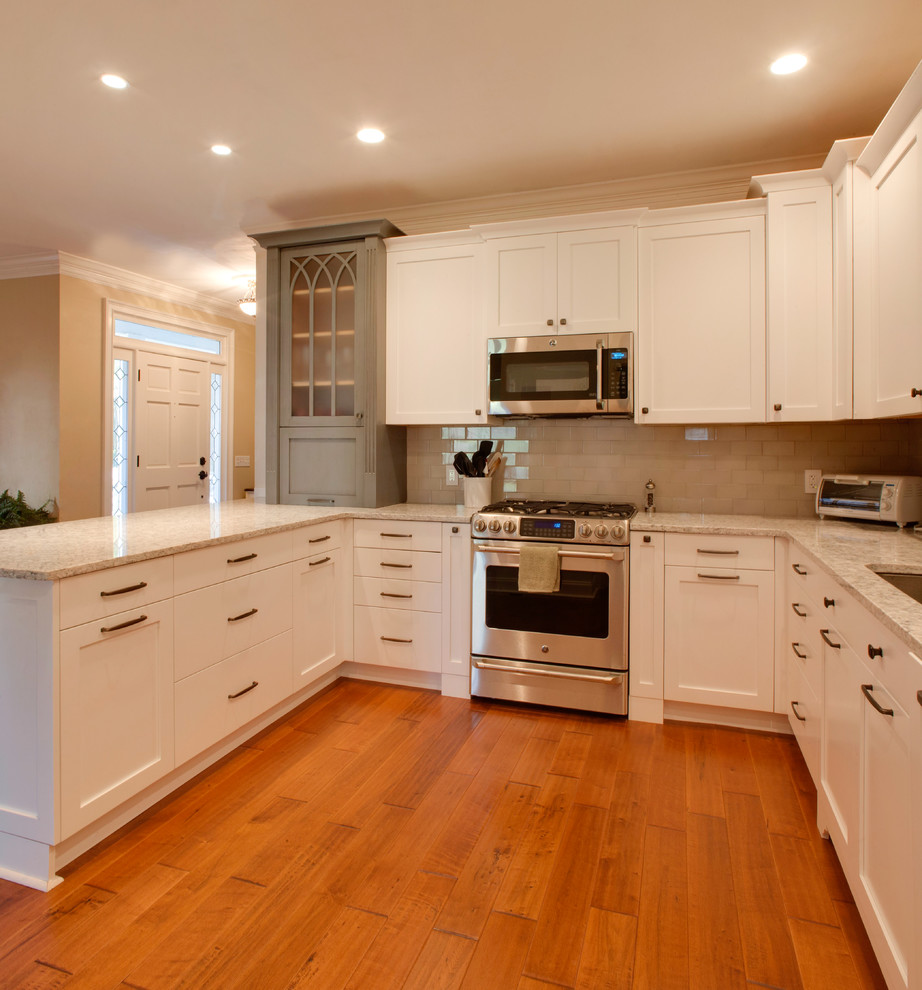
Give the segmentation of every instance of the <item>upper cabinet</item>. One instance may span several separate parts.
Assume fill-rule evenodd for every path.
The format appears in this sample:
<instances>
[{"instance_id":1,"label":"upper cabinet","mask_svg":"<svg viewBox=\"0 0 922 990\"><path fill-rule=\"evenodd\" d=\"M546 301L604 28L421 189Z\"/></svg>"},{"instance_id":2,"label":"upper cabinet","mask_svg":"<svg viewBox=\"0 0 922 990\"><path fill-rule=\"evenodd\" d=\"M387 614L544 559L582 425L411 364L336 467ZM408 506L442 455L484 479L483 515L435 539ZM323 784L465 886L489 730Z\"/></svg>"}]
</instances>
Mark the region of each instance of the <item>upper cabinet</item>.
<instances>
[{"instance_id":1,"label":"upper cabinet","mask_svg":"<svg viewBox=\"0 0 922 990\"><path fill-rule=\"evenodd\" d=\"M639 232L639 321L635 359L635 420L641 423L683 423L760 422L765 420L765 268L764 201L747 202L649 212Z\"/></svg>"},{"instance_id":2,"label":"upper cabinet","mask_svg":"<svg viewBox=\"0 0 922 990\"><path fill-rule=\"evenodd\" d=\"M571 333L594 333L636 330L636 255L634 214L596 214L515 224L492 224L473 228L486 240L484 263L485 334L486 338Z\"/></svg>"},{"instance_id":3,"label":"upper cabinet","mask_svg":"<svg viewBox=\"0 0 922 990\"><path fill-rule=\"evenodd\" d=\"M860 226L855 238L855 415L862 418L922 414L922 211L922 64L916 70L856 163L869 177L864 193L856 201Z\"/></svg>"},{"instance_id":4,"label":"upper cabinet","mask_svg":"<svg viewBox=\"0 0 922 990\"><path fill-rule=\"evenodd\" d=\"M482 257L484 245L480 238L469 232L457 233L391 238L386 241L387 258L386 415L388 424L420 425L433 424L462 425L486 422L486 348L483 330Z\"/></svg>"}]
</instances>

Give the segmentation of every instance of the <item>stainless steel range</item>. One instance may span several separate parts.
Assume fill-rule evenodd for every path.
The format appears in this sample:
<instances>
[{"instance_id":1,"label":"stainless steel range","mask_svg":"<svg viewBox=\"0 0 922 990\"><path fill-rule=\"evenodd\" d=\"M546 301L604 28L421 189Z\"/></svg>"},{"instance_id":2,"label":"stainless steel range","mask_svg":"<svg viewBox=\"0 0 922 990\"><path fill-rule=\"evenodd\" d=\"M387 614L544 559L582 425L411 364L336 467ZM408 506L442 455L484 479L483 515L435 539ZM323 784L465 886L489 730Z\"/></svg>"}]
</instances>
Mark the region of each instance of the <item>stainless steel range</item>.
<instances>
[{"instance_id":1,"label":"stainless steel range","mask_svg":"<svg viewBox=\"0 0 922 990\"><path fill-rule=\"evenodd\" d=\"M486 506L472 517L473 555L472 608L472 695L615 714L626 714L628 691L628 601L630 521L637 509L632 504L512 499Z\"/></svg>"}]
</instances>

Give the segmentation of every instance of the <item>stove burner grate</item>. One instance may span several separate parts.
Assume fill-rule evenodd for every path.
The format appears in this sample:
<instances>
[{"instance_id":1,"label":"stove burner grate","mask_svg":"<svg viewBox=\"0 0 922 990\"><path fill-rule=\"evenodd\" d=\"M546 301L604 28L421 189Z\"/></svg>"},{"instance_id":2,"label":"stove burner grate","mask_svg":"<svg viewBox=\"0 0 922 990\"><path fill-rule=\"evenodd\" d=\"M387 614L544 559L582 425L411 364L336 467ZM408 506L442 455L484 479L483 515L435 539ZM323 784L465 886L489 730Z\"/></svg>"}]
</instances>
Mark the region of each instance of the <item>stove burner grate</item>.
<instances>
[{"instance_id":1,"label":"stove burner grate","mask_svg":"<svg viewBox=\"0 0 922 990\"><path fill-rule=\"evenodd\" d=\"M523 498L512 498L485 506L480 511L484 513L514 514L522 516L549 515L579 517L631 518L636 513L636 507L630 503L605 503L582 501L544 500L534 500Z\"/></svg>"}]
</instances>

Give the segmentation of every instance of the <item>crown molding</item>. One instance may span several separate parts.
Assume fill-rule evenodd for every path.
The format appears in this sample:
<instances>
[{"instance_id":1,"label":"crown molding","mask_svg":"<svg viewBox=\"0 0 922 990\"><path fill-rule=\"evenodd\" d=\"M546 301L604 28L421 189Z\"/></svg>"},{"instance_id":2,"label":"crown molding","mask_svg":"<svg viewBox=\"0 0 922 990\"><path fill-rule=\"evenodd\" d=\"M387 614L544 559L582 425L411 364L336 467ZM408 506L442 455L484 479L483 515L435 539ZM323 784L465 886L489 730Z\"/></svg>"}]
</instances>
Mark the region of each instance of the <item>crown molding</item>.
<instances>
[{"instance_id":1,"label":"crown molding","mask_svg":"<svg viewBox=\"0 0 922 990\"><path fill-rule=\"evenodd\" d=\"M103 263L61 252L0 258L0 279L9 279L56 275L72 277L106 287L135 293L178 305L182 305L216 315L244 322L246 318L234 303L199 292Z\"/></svg>"}]
</instances>

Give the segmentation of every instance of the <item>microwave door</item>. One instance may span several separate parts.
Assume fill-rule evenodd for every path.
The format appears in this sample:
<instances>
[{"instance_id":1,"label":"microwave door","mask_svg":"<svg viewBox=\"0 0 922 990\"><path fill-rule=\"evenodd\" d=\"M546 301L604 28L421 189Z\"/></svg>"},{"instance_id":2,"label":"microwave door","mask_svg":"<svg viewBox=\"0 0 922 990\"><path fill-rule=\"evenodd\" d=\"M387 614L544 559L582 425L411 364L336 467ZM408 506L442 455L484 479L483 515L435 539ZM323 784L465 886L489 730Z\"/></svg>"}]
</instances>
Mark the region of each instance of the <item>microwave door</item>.
<instances>
[{"instance_id":1,"label":"microwave door","mask_svg":"<svg viewBox=\"0 0 922 990\"><path fill-rule=\"evenodd\" d=\"M490 355L490 414L522 415L592 413L599 411L599 362L597 350L593 349L550 352L512 352L494 353Z\"/></svg>"}]
</instances>

